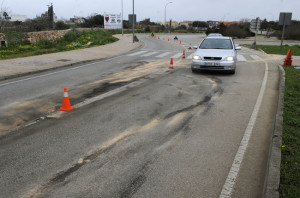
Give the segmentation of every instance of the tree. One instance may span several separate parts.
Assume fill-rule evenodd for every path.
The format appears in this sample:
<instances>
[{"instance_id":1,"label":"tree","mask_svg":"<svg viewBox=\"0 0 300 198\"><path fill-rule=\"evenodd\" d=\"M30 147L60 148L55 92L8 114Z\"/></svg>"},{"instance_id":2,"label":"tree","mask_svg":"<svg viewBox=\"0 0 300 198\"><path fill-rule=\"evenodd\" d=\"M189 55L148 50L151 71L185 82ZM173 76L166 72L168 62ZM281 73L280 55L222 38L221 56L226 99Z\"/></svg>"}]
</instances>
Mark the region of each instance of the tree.
<instances>
[{"instance_id":1,"label":"tree","mask_svg":"<svg viewBox=\"0 0 300 198\"><path fill-rule=\"evenodd\" d=\"M45 16L37 16L37 17L31 20L27 20L25 23L26 26L28 27L29 31L43 31L48 30L48 18Z\"/></svg>"},{"instance_id":2,"label":"tree","mask_svg":"<svg viewBox=\"0 0 300 198\"><path fill-rule=\"evenodd\" d=\"M58 30L63 30L71 28L69 27L71 26L66 24L62 21L58 21L55 25L55 29Z\"/></svg>"},{"instance_id":3,"label":"tree","mask_svg":"<svg viewBox=\"0 0 300 198\"><path fill-rule=\"evenodd\" d=\"M155 25L155 23L150 21L150 18L148 18L144 19L144 20L139 22L139 24L146 26L153 25Z\"/></svg>"},{"instance_id":4,"label":"tree","mask_svg":"<svg viewBox=\"0 0 300 198\"><path fill-rule=\"evenodd\" d=\"M0 28L2 32L4 30L6 26L9 21L8 22L7 18L9 15L9 11L8 11L9 9L4 7L3 8L1 3L0 14Z\"/></svg>"},{"instance_id":5,"label":"tree","mask_svg":"<svg viewBox=\"0 0 300 198\"><path fill-rule=\"evenodd\" d=\"M266 19L265 19L261 22L260 29L262 30L266 30L268 27L268 23Z\"/></svg>"},{"instance_id":6,"label":"tree","mask_svg":"<svg viewBox=\"0 0 300 198\"><path fill-rule=\"evenodd\" d=\"M187 30L187 27L185 25L181 25L176 28L178 30Z\"/></svg>"},{"instance_id":7,"label":"tree","mask_svg":"<svg viewBox=\"0 0 300 198\"><path fill-rule=\"evenodd\" d=\"M103 27L104 25L104 18L103 16L99 14L94 14L96 15L93 15L87 18L85 18L85 22L80 25L83 27L89 28L98 27Z\"/></svg>"},{"instance_id":8,"label":"tree","mask_svg":"<svg viewBox=\"0 0 300 198\"><path fill-rule=\"evenodd\" d=\"M202 21L194 21L192 24L193 27L198 27L196 28L200 27L203 28L207 28L208 26L206 22Z\"/></svg>"},{"instance_id":9,"label":"tree","mask_svg":"<svg viewBox=\"0 0 300 198\"><path fill-rule=\"evenodd\" d=\"M218 27L219 30L217 31L221 34L224 35L225 32L227 28L224 24L223 22L219 24Z\"/></svg>"},{"instance_id":10,"label":"tree","mask_svg":"<svg viewBox=\"0 0 300 198\"><path fill-rule=\"evenodd\" d=\"M225 33L224 31L224 35L232 37L241 38L245 38L249 36L252 36L252 32L251 34L249 27L251 25L247 22L243 23L235 24L233 24L227 27Z\"/></svg>"}]
</instances>

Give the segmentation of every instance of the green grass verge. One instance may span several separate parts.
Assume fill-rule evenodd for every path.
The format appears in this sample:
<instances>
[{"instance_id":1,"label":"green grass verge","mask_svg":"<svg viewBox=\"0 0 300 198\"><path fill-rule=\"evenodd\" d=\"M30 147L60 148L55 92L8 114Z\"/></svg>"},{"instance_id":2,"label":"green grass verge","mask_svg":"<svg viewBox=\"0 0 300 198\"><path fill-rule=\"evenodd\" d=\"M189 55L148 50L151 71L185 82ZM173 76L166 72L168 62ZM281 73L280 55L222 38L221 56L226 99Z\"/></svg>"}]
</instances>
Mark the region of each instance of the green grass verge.
<instances>
[{"instance_id":1,"label":"green grass verge","mask_svg":"<svg viewBox=\"0 0 300 198\"><path fill-rule=\"evenodd\" d=\"M22 57L52 53L64 51L68 51L72 50L85 48L102 45L108 44L117 41L118 39L111 36L116 32L108 31L100 31L80 32L75 30L71 30L73 31L68 32L64 37L53 42L43 40L38 43L34 45L31 45L19 39L19 42L15 42L10 44L7 48L0 48L0 59L6 59L13 58Z\"/></svg>"},{"instance_id":2,"label":"green grass verge","mask_svg":"<svg viewBox=\"0 0 300 198\"><path fill-rule=\"evenodd\" d=\"M269 54L277 54L286 55L289 49L292 49L292 55L299 56L300 56L300 47L299 45L289 46L285 46L287 45L282 46L282 50L280 53L280 46L263 45L257 45L258 48L263 50L264 51Z\"/></svg>"},{"instance_id":3,"label":"green grass verge","mask_svg":"<svg viewBox=\"0 0 300 198\"><path fill-rule=\"evenodd\" d=\"M297 70L292 67L288 66L284 66L285 71L286 75L285 90L284 99L283 122L282 143L282 152L280 184L280 197L289 198L300 198L300 70Z\"/></svg>"}]
</instances>

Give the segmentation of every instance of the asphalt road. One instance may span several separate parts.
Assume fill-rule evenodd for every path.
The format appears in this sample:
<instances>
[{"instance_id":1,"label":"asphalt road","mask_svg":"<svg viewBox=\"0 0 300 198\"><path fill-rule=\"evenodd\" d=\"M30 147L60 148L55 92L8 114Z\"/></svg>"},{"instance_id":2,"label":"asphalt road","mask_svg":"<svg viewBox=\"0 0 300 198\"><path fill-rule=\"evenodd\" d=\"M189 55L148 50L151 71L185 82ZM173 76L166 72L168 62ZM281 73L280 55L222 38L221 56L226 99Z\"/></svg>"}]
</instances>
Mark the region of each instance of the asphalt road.
<instances>
[{"instance_id":1,"label":"asphalt road","mask_svg":"<svg viewBox=\"0 0 300 198\"><path fill-rule=\"evenodd\" d=\"M1 120L3 128L21 122L14 113L35 107L28 119L52 111L59 106L62 87L69 87L71 100L75 104L89 98L120 89L109 96L68 113L57 114L33 125L18 130L0 138L0 197L218 197L229 186L230 197L260 197L263 189L269 145L273 127L277 98L279 73L277 61L259 52L244 48L239 52L240 58L235 76L216 72L192 73L189 67L191 60L175 59L175 70L168 70L170 56L175 56L190 45L201 42L197 37L186 37L183 45L173 42L163 42L145 36L141 38L146 44L143 48L129 54L67 70L62 70L11 81L0 84L1 96L1 115L6 118L6 122ZM235 158L242 140L251 131L242 157ZM226 180L232 177L231 168L240 163L232 190ZM6 107L17 104L19 109L7 111ZM35 105L43 107L38 113ZM14 116L10 119L7 113Z\"/></svg>"}]
</instances>

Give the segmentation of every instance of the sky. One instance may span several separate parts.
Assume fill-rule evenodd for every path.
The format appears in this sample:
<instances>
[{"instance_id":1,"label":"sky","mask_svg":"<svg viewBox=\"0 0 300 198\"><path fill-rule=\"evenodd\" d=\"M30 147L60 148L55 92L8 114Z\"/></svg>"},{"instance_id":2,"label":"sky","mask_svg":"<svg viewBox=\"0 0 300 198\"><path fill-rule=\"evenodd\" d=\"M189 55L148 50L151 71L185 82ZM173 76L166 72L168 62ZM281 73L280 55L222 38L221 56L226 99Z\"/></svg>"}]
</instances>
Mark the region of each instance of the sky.
<instances>
[{"instance_id":1,"label":"sky","mask_svg":"<svg viewBox=\"0 0 300 198\"><path fill-rule=\"evenodd\" d=\"M257 17L270 21L273 20L279 20L279 12L292 12L292 20L300 20L300 0L4 0L0 0L1 4L1 9L7 11L11 15L16 14L21 15L25 15L29 18L34 18L47 11L47 5L53 3L55 13L59 19L68 19L75 16L87 17L96 14L104 15L104 13L113 14L122 14L122 1L123 1L123 19L128 21L128 14L132 14L133 10L133 1L134 1L134 9L137 16L137 22L149 18L153 22L165 21L165 7L166 9L166 19L179 22L184 21L205 21L209 20L220 21L238 21L242 19L253 19Z\"/></svg>"}]
</instances>

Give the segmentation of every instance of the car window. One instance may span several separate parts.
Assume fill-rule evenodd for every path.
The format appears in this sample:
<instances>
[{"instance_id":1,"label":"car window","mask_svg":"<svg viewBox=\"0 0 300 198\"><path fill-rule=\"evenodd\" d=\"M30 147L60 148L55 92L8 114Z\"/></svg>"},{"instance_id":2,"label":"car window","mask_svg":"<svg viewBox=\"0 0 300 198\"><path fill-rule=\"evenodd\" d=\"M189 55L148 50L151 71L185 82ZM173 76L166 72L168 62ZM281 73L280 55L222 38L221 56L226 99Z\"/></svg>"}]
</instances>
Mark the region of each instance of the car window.
<instances>
[{"instance_id":1,"label":"car window","mask_svg":"<svg viewBox=\"0 0 300 198\"><path fill-rule=\"evenodd\" d=\"M200 49L233 49L232 43L230 39L205 39L201 44L199 48Z\"/></svg>"}]
</instances>

